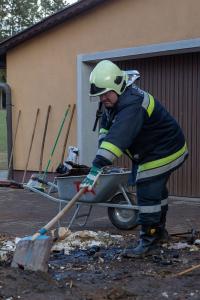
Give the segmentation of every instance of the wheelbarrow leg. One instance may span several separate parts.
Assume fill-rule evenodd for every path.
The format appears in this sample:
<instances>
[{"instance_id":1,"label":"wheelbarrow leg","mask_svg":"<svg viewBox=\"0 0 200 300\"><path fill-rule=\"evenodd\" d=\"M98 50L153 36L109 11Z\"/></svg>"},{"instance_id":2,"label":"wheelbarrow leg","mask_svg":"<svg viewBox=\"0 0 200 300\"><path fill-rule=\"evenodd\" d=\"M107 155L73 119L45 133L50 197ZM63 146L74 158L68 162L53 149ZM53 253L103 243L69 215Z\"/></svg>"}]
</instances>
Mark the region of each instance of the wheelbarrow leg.
<instances>
[{"instance_id":1,"label":"wheelbarrow leg","mask_svg":"<svg viewBox=\"0 0 200 300\"><path fill-rule=\"evenodd\" d=\"M56 184L56 180L55 177L53 183L51 183L50 188L49 188L47 193L50 195L52 193L54 193L58 191L58 189Z\"/></svg>"},{"instance_id":2,"label":"wheelbarrow leg","mask_svg":"<svg viewBox=\"0 0 200 300\"><path fill-rule=\"evenodd\" d=\"M87 213L79 214L80 208L81 208L81 204L77 204L76 207L76 209L70 221L68 226L67 227L69 230L75 220L76 219L80 218L85 217L85 219L83 223L81 225L80 223L78 224L80 227L84 227L86 224L91 213L92 209L92 205L89 205L89 209ZM59 204L59 212L62 208L61 205L61 201ZM61 227L60 221L58 221L58 227Z\"/></svg>"},{"instance_id":3,"label":"wheelbarrow leg","mask_svg":"<svg viewBox=\"0 0 200 300\"><path fill-rule=\"evenodd\" d=\"M68 230L72 225L74 221L77 216L78 213L80 209L80 204L77 204L76 207L76 209L70 221L68 227L67 225ZM59 205L59 210L60 212L62 208L62 204L60 200ZM59 219L58 221L57 224L58 222L58 227L61 227L61 224Z\"/></svg>"},{"instance_id":4,"label":"wheelbarrow leg","mask_svg":"<svg viewBox=\"0 0 200 300\"><path fill-rule=\"evenodd\" d=\"M121 191L125 199L128 203L128 204L132 205L132 204L126 192L124 187L123 187L120 183L119 188Z\"/></svg>"},{"instance_id":5,"label":"wheelbarrow leg","mask_svg":"<svg viewBox=\"0 0 200 300\"><path fill-rule=\"evenodd\" d=\"M68 230L70 228L74 221L76 219L80 218L85 217L85 219L82 224L78 223L78 224L80 227L84 227L87 223L87 222L92 210L92 205L89 206L89 209L87 213L79 214L79 213L81 206L82 205L78 204L73 216L72 217L68 226Z\"/></svg>"},{"instance_id":6,"label":"wheelbarrow leg","mask_svg":"<svg viewBox=\"0 0 200 300\"><path fill-rule=\"evenodd\" d=\"M85 219L83 223L81 225L79 222L79 226L84 227L87 223L89 217L91 213L92 209L93 206L91 205L90 204L88 212L84 214L78 215L77 218L80 218L85 217Z\"/></svg>"},{"instance_id":7,"label":"wheelbarrow leg","mask_svg":"<svg viewBox=\"0 0 200 300\"><path fill-rule=\"evenodd\" d=\"M80 204L75 205L77 206L75 211L72 217L68 226L68 230L72 225L77 216L80 209Z\"/></svg>"}]
</instances>

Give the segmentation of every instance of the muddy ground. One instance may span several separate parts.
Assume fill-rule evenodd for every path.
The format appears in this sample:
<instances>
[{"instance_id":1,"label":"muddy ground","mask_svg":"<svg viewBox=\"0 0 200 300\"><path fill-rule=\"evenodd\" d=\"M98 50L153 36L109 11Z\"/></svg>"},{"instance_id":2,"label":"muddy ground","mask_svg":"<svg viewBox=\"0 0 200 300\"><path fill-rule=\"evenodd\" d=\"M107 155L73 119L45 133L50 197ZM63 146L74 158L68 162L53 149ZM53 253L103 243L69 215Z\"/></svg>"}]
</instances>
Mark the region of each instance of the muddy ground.
<instances>
[{"instance_id":1,"label":"muddy ground","mask_svg":"<svg viewBox=\"0 0 200 300\"><path fill-rule=\"evenodd\" d=\"M97 209L85 229L96 231L100 230L114 234L122 235L123 239L111 244L107 248L94 246L85 250L75 249L69 255L65 255L62 250L52 253L49 262L49 269L48 273L33 272L10 268L10 263L12 259L12 253L7 261L0 261L0 299L7 299L58 300L62 299L79 300L130 299L200 299L200 287L199 283L200 273L200 267L183 275L176 274L191 267L200 264L200 246L189 245L194 241L190 233L180 237L172 236L169 244L164 244L150 256L144 259L136 259L123 257L122 252L124 248L133 246L137 239L138 229L130 231L121 231L112 226L107 217L104 209ZM50 219L57 211L57 204L47 201L36 195L23 190L14 190L5 188L0 190L0 224L1 240L13 239L17 236L31 234ZM199 215L199 204L189 205L185 203L181 204L176 202L171 203L168 227L170 232L190 230L194 218ZM170 249L170 245L176 245L177 242L186 243L190 246L183 249ZM79 225L72 226L72 231L80 230ZM178 223L178 228L173 224ZM198 225L196 220L194 225Z\"/></svg>"}]
</instances>

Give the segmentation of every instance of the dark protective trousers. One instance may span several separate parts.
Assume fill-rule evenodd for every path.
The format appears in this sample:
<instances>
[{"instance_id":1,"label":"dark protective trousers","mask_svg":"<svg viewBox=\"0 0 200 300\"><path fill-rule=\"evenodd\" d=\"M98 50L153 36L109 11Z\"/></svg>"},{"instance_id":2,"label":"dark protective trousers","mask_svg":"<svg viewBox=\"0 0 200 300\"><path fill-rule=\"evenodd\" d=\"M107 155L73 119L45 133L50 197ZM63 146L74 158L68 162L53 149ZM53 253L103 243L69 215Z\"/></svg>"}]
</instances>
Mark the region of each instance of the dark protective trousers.
<instances>
[{"instance_id":1,"label":"dark protective trousers","mask_svg":"<svg viewBox=\"0 0 200 300\"><path fill-rule=\"evenodd\" d=\"M137 200L139 208L139 215L138 224L150 226L154 225L165 224L166 216L168 208L168 201L167 203L168 193L167 184L170 174L165 174L158 177L152 178L143 182L136 183Z\"/></svg>"}]
</instances>

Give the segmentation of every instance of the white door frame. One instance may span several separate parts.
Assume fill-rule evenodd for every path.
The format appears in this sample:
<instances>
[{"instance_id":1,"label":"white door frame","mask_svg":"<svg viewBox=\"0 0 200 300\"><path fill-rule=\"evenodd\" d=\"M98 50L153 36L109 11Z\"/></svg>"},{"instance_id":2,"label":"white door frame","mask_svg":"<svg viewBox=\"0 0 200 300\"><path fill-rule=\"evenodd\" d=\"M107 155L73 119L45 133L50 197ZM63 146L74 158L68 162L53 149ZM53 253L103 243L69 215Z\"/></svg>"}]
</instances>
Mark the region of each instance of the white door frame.
<instances>
[{"instance_id":1,"label":"white door frame","mask_svg":"<svg viewBox=\"0 0 200 300\"><path fill-rule=\"evenodd\" d=\"M185 53L198 52L200 51L200 38L196 38L198 39L182 40L172 42L142 46L139 46L130 48L116 49L108 51L77 55L77 145L80 151L80 163L91 166L93 160L97 149L98 137L98 130L94 133L92 130L95 119L95 117L97 106L97 102L91 102L89 95L89 76L91 71L97 62L103 59L108 59L115 61L150 57Z\"/></svg>"}]
</instances>

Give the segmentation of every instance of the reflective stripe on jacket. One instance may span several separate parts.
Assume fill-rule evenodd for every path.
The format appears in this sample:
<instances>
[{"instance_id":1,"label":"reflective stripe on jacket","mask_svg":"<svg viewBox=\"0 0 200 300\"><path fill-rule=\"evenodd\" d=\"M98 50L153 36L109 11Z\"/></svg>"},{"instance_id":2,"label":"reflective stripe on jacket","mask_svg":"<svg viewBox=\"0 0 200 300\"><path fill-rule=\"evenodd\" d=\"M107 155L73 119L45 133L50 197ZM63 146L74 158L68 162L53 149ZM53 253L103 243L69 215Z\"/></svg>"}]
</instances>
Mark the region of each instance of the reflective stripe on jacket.
<instances>
[{"instance_id":1,"label":"reflective stripe on jacket","mask_svg":"<svg viewBox=\"0 0 200 300\"><path fill-rule=\"evenodd\" d=\"M188 154L186 143L181 149L174 153L168 156L161 159L156 160L139 165L137 173L136 181L140 179L143 179L162 174L164 174L176 168L183 163L186 158Z\"/></svg>"}]
</instances>

